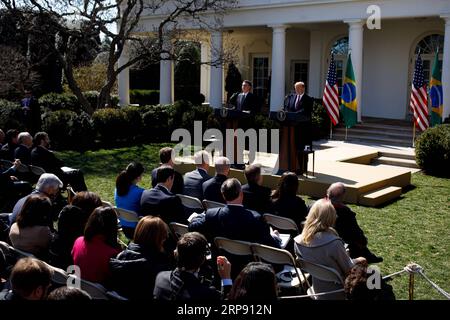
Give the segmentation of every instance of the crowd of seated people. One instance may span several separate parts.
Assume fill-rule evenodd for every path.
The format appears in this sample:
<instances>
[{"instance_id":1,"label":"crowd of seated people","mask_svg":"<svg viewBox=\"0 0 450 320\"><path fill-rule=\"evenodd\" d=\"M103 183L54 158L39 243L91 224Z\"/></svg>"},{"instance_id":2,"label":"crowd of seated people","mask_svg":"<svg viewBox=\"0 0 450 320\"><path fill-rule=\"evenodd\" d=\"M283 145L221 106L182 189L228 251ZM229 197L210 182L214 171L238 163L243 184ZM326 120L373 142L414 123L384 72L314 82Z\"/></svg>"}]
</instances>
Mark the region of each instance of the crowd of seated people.
<instances>
[{"instance_id":1,"label":"crowd of seated people","mask_svg":"<svg viewBox=\"0 0 450 320\"><path fill-rule=\"evenodd\" d=\"M35 190L17 202L9 219L9 242L14 248L30 253L53 266L65 269L73 264L78 266L83 280L98 283L128 299L185 300L214 300L226 299L240 301L276 300L279 294L277 286L276 267L262 263L239 264L221 255L215 246L214 239L220 237L262 244L280 249L281 241L278 230L272 230L263 218L263 214L270 213L292 219L302 232L295 238L293 254L302 259L335 269L344 280L349 274L353 277L346 282L345 291L323 297L330 299L352 299L381 297L364 292L360 287L365 275L357 267L372 262L363 231L358 225L354 213L342 203L344 189L342 184L331 185L325 198L316 201L309 210L303 199L298 196L298 180L295 174L287 172L283 174L276 189L272 191L262 185L263 179L260 165L249 165L244 172L248 183L244 186L235 178L229 178L230 162L226 157L217 157L214 164L216 173L214 177L206 176L209 165L209 159L204 151L196 153L197 167L194 171L186 174L183 181L183 194L201 191L201 199L225 203L223 207L213 208L188 216L180 198L172 190L177 175L172 162L165 158L170 150L166 148L160 152L161 166L151 172L156 174L152 189L145 190L137 186L145 171L143 165L132 161L117 178L114 196L116 206L136 212L140 218L138 224L127 226L122 224L115 209L103 203L97 193L86 191L77 192L70 202L61 207L55 202L64 184L54 173L43 173L38 181ZM1 300L20 299L90 299L86 293L63 287L48 293L47 266L32 258L19 260L11 272L3 273L4 255L0 249L0 278L7 280ZM344 289L343 285L338 285L313 277L312 282L316 293ZM168 225L173 222L185 224L190 231L179 237L172 234ZM26 290L21 288L29 275L20 274L27 271L39 274ZM125 245L118 240L125 227L129 227L129 244ZM206 281L203 272L209 268L214 268L213 279Z\"/></svg>"}]
</instances>

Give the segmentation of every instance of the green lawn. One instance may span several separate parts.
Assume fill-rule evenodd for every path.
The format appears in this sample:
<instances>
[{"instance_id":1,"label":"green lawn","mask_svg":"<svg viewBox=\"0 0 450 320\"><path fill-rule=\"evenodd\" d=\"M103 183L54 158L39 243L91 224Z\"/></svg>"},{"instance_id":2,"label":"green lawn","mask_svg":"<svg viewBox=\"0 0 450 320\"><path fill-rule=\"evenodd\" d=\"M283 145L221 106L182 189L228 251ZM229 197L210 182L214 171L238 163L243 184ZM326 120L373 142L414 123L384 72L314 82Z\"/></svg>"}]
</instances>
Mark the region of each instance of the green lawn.
<instances>
[{"instance_id":1,"label":"green lawn","mask_svg":"<svg viewBox=\"0 0 450 320\"><path fill-rule=\"evenodd\" d=\"M370 208L352 205L353 210L358 214L357 219L368 237L371 250L385 259L379 266L384 275L400 270L410 262L415 262L423 267L428 277L448 292L450 291L450 179L443 179L427 176L420 173L412 175L413 189L407 192L397 201L382 208ZM57 155L65 161L66 165L83 169L89 190L98 192L103 200L113 202L113 193L116 175L131 161L135 160L143 163L147 168L141 186L148 188L150 184L150 170L159 164L158 149L169 144L154 144L125 148L81 153L73 152L61 152ZM444 299L424 280L418 275L415 281L415 299ZM408 276L405 274L391 281L398 299L408 299Z\"/></svg>"}]
</instances>

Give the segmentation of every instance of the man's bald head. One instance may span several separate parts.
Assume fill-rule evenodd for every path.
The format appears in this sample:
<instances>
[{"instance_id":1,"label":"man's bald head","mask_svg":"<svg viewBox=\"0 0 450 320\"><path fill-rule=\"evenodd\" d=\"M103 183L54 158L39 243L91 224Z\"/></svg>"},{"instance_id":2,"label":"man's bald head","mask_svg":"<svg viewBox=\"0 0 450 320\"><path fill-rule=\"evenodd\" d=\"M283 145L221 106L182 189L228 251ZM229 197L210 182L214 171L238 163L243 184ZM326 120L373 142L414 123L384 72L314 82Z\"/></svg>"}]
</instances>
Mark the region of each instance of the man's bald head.
<instances>
[{"instance_id":1,"label":"man's bald head","mask_svg":"<svg viewBox=\"0 0 450 320\"><path fill-rule=\"evenodd\" d=\"M221 156L221 157L216 158L214 162L215 162L215 166L216 174L221 174L227 176L228 176L230 169L230 160L226 157Z\"/></svg>"},{"instance_id":2,"label":"man's bald head","mask_svg":"<svg viewBox=\"0 0 450 320\"><path fill-rule=\"evenodd\" d=\"M333 202L337 202L335 203L342 202L343 202L343 198L345 193L345 186L344 184L340 182L336 182L336 183L331 184L329 188L327 190L327 197Z\"/></svg>"}]
</instances>

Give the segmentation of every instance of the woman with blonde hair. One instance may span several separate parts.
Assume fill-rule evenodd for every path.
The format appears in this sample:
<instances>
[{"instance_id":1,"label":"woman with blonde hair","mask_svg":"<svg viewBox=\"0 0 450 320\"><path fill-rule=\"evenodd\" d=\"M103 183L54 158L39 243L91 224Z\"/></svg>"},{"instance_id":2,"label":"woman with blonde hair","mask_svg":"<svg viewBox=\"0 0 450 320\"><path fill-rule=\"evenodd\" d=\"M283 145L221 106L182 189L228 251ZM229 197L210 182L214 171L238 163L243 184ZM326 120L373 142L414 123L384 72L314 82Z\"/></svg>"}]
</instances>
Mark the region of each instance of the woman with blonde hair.
<instances>
[{"instance_id":1,"label":"woman with blonde hair","mask_svg":"<svg viewBox=\"0 0 450 320\"><path fill-rule=\"evenodd\" d=\"M320 199L314 203L309 212L302 233L295 238L295 251L298 256L307 261L335 269L340 275L342 279L345 279L348 273L355 263L366 263L365 258L361 258L351 259L346 251L343 240L339 236L333 227L336 220L336 212L331 202L327 199ZM315 293L337 290L343 288L343 284L324 281L313 277L312 280ZM343 292L318 297L320 299L345 299L345 294Z\"/></svg>"}]
</instances>

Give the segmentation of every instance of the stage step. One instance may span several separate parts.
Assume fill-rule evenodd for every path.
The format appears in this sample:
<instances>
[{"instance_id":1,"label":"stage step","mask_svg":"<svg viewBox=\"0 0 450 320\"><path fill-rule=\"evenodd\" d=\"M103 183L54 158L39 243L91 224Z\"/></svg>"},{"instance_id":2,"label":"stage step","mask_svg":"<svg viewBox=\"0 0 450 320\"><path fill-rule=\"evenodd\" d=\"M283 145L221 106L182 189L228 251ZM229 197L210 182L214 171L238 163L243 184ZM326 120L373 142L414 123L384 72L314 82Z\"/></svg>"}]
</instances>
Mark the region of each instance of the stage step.
<instances>
[{"instance_id":1,"label":"stage step","mask_svg":"<svg viewBox=\"0 0 450 320\"><path fill-rule=\"evenodd\" d=\"M407 153L405 152L382 151L378 153L380 157L385 157L403 159L414 160L415 162L415 154L412 152Z\"/></svg>"},{"instance_id":2,"label":"stage step","mask_svg":"<svg viewBox=\"0 0 450 320\"><path fill-rule=\"evenodd\" d=\"M402 188L400 187L389 186L384 188L373 191L359 196L359 204L372 207L375 207L392 200L397 198L401 196Z\"/></svg>"},{"instance_id":3,"label":"stage step","mask_svg":"<svg viewBox=\"0 0 450 320\"><path fill-rule=\"evenodd\" d=\"M375 143L383 145L403 146L407 147L411 146L412 142L408 139L398 139L388 138L381 136L377 135L365 136L361 136L355 135L348 133L346 141L345 138L345 132L343 133L333 133L333 139L345 141L350 142L364 142Z\"/></svg>"},{"instance_id":4,"label":"stage step","mask_svg":"<svg viewBox=\"0 0 450 320\"><path fill-rule=\"evenodd\" d=\"M407 159L403 159L395 157L392 157L382 156L377 158L376 158L371 162L374 164L383 164L402 167L418 169L421 168L417 165L415 160Z\"/></svg>"}]
</instances>

